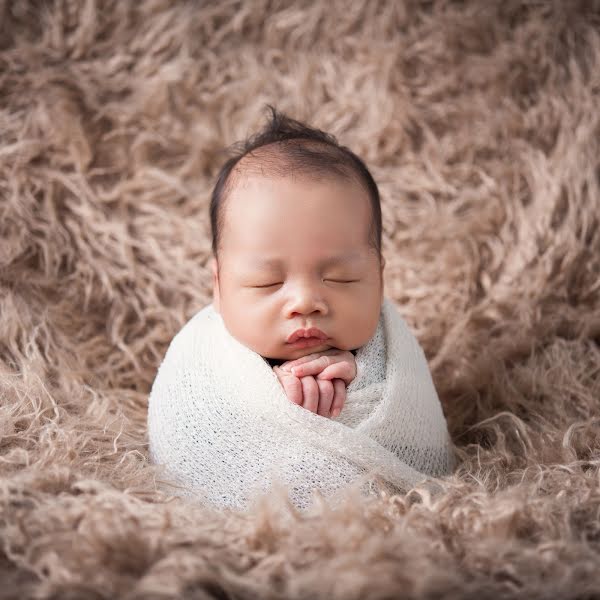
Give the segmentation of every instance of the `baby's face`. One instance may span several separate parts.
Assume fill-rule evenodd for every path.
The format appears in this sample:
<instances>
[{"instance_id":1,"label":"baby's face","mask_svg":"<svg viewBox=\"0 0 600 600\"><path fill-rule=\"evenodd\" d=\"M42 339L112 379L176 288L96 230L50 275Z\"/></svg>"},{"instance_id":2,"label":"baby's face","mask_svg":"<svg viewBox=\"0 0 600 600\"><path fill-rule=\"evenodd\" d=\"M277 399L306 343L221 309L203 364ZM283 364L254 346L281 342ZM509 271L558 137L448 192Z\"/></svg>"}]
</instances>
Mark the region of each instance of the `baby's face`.
<instances>
[{"instance_id":1,"label":"baby's face","mask_svg":"<svg viewBox=\"0 0 600 600\"><path fill-rule=\"evenodd\" d=\"M358 184L348 181L318 181L291 178L269 178L251 174L234 188L226 200L218 268L213 260L214 306L221 314L228 332L239 341L265 358L292 359L331 348L350 350L363 346L373 335L379 319L383 295L383 266L368 241L371 218L369 196ZM289 336L299 329L314 328L321 330L327 339L288 342Z\"/></svg>"}]
</instances>

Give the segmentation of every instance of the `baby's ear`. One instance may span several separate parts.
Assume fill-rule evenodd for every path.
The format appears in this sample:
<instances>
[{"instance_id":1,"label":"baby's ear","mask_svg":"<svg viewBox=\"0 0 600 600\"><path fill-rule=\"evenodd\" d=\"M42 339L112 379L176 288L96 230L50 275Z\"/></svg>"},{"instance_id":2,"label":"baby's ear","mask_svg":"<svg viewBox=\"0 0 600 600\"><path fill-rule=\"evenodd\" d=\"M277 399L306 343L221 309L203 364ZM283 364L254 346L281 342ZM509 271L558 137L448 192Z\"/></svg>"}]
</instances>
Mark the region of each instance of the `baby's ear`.
<instances>
[{"instance_id":1,"label":"baby's ear","mask_svg":"<svg viewBox=\"0 0 600 600\"><path fill-rule=\"evenodd\" d=\"M213 304L217 312L219 312L220 304L219 284L218 273L218 265L216 259L212 257L211 262L211 267L213 287Z\"/></svg>"}]
</instances>

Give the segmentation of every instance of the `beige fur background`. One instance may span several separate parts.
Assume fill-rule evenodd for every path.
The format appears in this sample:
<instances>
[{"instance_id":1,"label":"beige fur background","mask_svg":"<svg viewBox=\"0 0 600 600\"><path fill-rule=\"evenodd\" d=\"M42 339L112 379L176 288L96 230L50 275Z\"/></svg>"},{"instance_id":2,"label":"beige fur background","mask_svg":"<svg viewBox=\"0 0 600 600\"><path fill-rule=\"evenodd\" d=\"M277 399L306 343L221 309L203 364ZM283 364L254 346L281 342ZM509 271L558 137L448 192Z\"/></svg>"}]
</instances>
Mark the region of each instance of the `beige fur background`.
<instances>
[{"instance_id":1,"label":"beige fur background","mask_svg":"<svg viewBox=\"0 0 600 600\"><path fill-rule=\"evenodd\" d=\"M1 1L0 11L0 598L101 598L600 598L600 3L594 0L352 1ZM417 489L403 497L362 500L353 496L339 513L320 506L309 516L289 514L276 493L247 513L214 513L155 490L160 473L147 463L146 412L148 392L167 345L179 328L210 300L208 197L225 147L263 125L265 102L336 135L365 159L381 188L384 224L385 286L425 348L461 463L438 498Z\"/></svg>"}]
</instances>

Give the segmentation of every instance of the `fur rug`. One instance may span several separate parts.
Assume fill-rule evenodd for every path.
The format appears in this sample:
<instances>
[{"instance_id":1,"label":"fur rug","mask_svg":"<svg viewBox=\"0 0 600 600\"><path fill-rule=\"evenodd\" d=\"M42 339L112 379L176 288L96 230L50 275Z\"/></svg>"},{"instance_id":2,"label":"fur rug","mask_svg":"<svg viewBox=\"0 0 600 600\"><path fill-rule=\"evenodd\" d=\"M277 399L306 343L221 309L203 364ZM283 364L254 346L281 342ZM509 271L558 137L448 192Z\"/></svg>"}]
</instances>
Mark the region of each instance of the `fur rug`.
<instances>
[{"instance_id":1,"label":"fur rug","mask_svg":"<svg viewBox=\"0 0 600 600\"><path fill-rule=\"evenodd\" d=\"M2 0L0 8L0 598L147 599L188 598L600 598L600 4L596 1L300 1L143 2ZM186 320L210 300L208 196L225 147L263 125L266 103L333 133L366 160L382 190L386 294L395 301L425 349L461 463L435 498L418 488L403 496L363 500L350 493L341 511L320 506L307 516L293 513L279 492L263 499L247 513L216 513L155 490L161 473L147 459L146 414L148 392L167 345Z\"/></svg>"}]
</instances>

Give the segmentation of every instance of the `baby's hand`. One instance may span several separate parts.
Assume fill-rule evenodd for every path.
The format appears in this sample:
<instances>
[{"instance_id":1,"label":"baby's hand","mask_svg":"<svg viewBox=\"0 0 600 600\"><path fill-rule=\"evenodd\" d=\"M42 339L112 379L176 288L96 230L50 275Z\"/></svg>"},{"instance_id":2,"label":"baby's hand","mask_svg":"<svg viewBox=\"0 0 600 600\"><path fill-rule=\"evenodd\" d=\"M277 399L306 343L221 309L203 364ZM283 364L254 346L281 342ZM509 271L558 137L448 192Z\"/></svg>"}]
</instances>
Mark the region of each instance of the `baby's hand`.
<instances>
[{"instance_id":1,"label":"baby's hand","mask_svg":"<svg viewBox=\"0 0 600 600\"><path fill-rule=\"evenodd\" d=\"M302 377L308 375L316 375L318 380L332 380L336 378L342 379L347 387L356 376L357 369L354 355L349 351L345 351L337 349L331 349L326 351L312 354L290 361L285 362L281 366L282 370L290 372L298 377Z\"/></svg>"},{"instance_id":2,"label":"baby's hand","mask_svg":"<svg viewBox=\"0 0 600 600\"><path fill-rule=\"evenodd\" d=\"M319 380L310 375L299 378L275 365L273 369L284 389L288 397L292 402L324 417L337 417L340 413L346 398L346 386L342 379L327 380L325 379Z\"/></svg>"},{"instance_id":3,"label":"baby's hand","mask_svg":"<svg viewBox=\"0 0 600 600\"><path fill-rule=\"evenodd\" d=\"M356 364L354 356L351 352L333 349L324 352L311 354L293 361L289 361L274 369L290 400L322 416L338 417L346 400L346 387L356 377Z\"/></svg>"}]
</instances>

